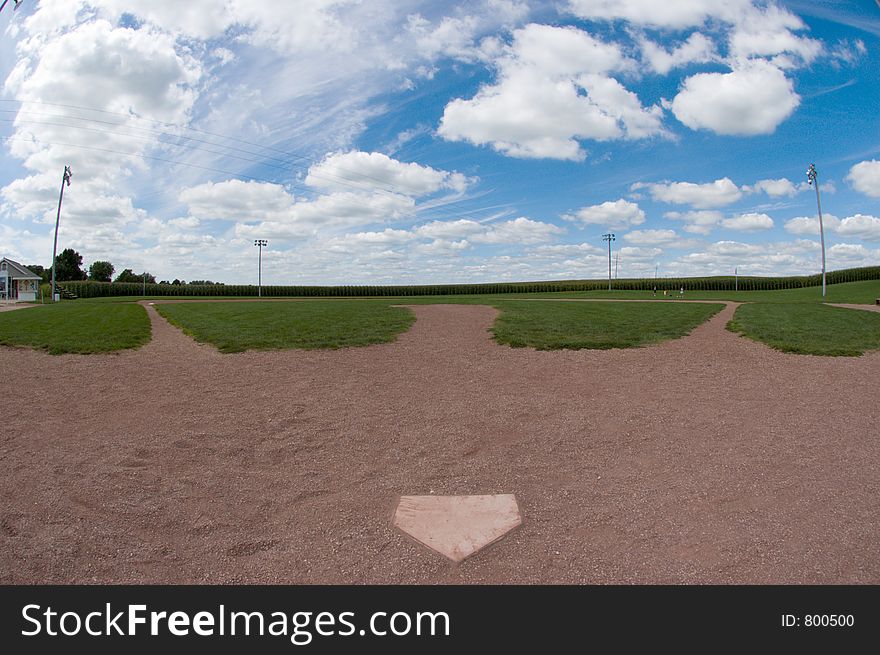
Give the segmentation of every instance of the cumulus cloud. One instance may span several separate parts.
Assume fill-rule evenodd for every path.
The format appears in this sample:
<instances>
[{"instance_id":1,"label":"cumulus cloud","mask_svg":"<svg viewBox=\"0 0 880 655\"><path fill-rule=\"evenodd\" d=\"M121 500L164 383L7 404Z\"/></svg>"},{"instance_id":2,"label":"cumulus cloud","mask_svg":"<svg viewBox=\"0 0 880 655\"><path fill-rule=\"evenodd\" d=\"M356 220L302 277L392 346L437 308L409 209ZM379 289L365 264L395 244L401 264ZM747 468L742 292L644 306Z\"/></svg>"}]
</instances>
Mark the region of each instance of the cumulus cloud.
<instances>
[{"instance_id":1,"label":"cumulus cloud","mask_svg":"<svg viewBox=\"0 0 880 655\"><path fill-rule=\"evenodd\" d=\"M639 41L643 59L648 63L654 72L664 75L669 73L672 69L694 63L705 63L716 61L719 57L716 51L714 43L711 39L700 33L694 33L684 42L668 50L647 38L642 36Z\"/></svg>"},{"instance_id":2,"label":"cumulus cloud","mask_svg":"<svg viewBox=\"0 0 880 655\"><path fill-rule=\"evenodd\" d=\"M782 67L792 67L798 64L811 64L824 49L820 41L804 36L799 36L794 33L807 28L798 16L773 3L766 6L749 6L737 17L729 46L732 58L740 60L755 57L774 57L773 62Z\"/></svg>"},{"instance_id":3,"label":"cumulus cloud","mask_svg":"<svg viewBox=\"0 0 880 655\"><path fill-rule=\"evenodd\" d=\"M797 185L786 178L779 179L767 179L758 181L752 186L744 186L742 190L747 193L756 193L763 192L772 198L787 197L791 197L810 188L807 182L803 182Z\"/></svg>"},{"instance_id":4,"label":"cumulus cloud","mask_svg":"<svg viewBox=\"0 0 880 655\"><path fill-rule=\"evenodd\" d=\"M683 221L685 223L683 231L695 234L707 235L722 222L723 216L722 212L711 210L698 210L700 211L678 212L666 212L663 217L673 220Z\"/></svg>"},{"instance_id":5,"label":"cumulus cloud","mask_svg":"<svg viewBox=\"0 0 880 655\"><path fill-rule=\"evenodd\" d=\"M468 179L460 173L440 170L414 163L404 163L377 152L350 151L346 153L336 153L328 155L323 161L310 167L305 183L314 188L340 190L349 190L353 187L361 189L384 189L415 197L429 195L443 189L461 193L465 191L469 183Z\"/></svg>"},{"instance_id":6,"label":"cumulus cloud","mask_svg":"<svg viewBox=\"0 0 880 655\"><path fill-rule=\"evenodd\" d=\"M837 234L844 237L853 237L868 241L880 241L880 218L868 215L856 214L842 220L836 228Z\"/></svg>"},{"instance_id":7,"label":"cumulus cloud","mask_svg":"<svg viewBox=\"0 0 880 655\"><path fill-rule=\"evenodd\" d=\"M188 208L190 215L200 220L227 220L236 222L235 234L242 237L291 238L314 234L319 228L352 226L391 222L413 212L415 208L414 198L394 193L368 193L334 192L309 200L296 200L279 184L231 180L218 183L210 182L183 190L179 198Z\"/></svg>"},{"instance_id":8,"label":"cumulus cloud","mask_svg":"<svg viewBox=\"0 0 880 655\"><path fill-rule=\"evenodd\" d=\"M818 216L810 217L798 217L788 220L784 225L784 229L793 234L800 236L808 236L819 235L819 223ZM829 214L823 214L823 225L826 231L834 231L839 226L840 221L836 216Z\"/></svg>"},{"instance_id":9,"label":"cumulus cloud","mask_svg":"<svg viewBox=\"0 0 880 655\"><path fill-rule=\"evenodd\" d=\"M725 177L710 183L699 184L688 182L647 183L636 183L631 186L632 191L647 189L655 200L671 204L690 205L698 209L707 209L725 206L740 200L742 196L741 190L730 179Z\"/></svg>"},{"instance_id":10,"label":"cumulus cloud","mask_svg":"<svg viewBox=\"0 0 880 655\"><path fill-rule=\"evenodd\" d=\"M771 229L775 226L772 218L766 214L760 213L746 213L722 220L720 225L727 229L739 231L757 231Z\"/></svg>"},{"instance_id":11,"label":"cumulus cloud","mask_svg":"<svg viewBox=\"0 0 880 655\"><path fill-rule=\"evenodd\" d=\"M282 185L252 181L229 180L220 183L209 182L182 190L179 195L179 200L188 206L190 215L200 220L234 220L251 221L261 218L286 216L290 211L294 200Z\"/></svg>"},{"instance_id":12,"label":"cumulus cloud","mask_svg":"<svg viewBox=\"0 0 880 655\"><path fill-rule=\"evenodd\" d=\"M496 150L512 157L580 160L585 157L580 140L638 139L665 134L662 124L662 109L658 106L644 108L638 97L608 74L625 70L632 66L618 45L604 42L578 28L531 24L514 32L512 43L505 48L495 63L497 78L495 83L484 85L472 99L455 99L446 106L437 133L450 141L467 141L476 145L490 145Z\"/></svg>"},{"instance_id":13,"label":"cumulus cloud","mask_svg":"<svg viewBox=\"0 0 880 655\"><path fill-rule=\"evenodd\" d=\"M852 167L849 172L846 179L856 190L870 197L876 198L880 198L880 161L874 160L870 160L860 162Z\"/></svg>"},{"instance_id":14,"label":"cumulus cloud","mask_svg":"<svg viewBox=\"0 0 880 655\"><path fill-rule=\"evenodd\" d=\"M624 235L623 239L628 242L633 244L642 246L649 245L659 245L672 243L678 240L678 236L674 230L662 229L652 229L648 230L634 230Z\"/></svg>"},{"instance_id":15,"label":"cumulus cloud","mask_svg":"<svg viewBox=\"0 0 880 655\"><path fill-rule=\"evenodd\" d=\"M650 27L680 29L699 26L706 22L710 17L733 20L738 10L748 3L741 0L684 0L663 3L656 0L569 0L568 9L574 14L584 19L624 20L637 25Z\"/></svg>"},{"instance_id":16,"label":"cumulus cloud","mask_svg":"<svg viewBox=\"0 0 880 655\"><path fill-rule=\"evenodd\" d=\"M574 222L578 222L584 225L600 225L609 229L619 229L645 223L645 213L637 204L623 199L609 201L596 205L584 207L571 214L564 215L563 219Z\"/></svg>"},{"instance_id":17,"label":"cumulus cloud","mask_svg":"<svg viewBox=\"0 0 880 655\"><path fill-rule=\"evenodd\" d=\"M794 90L793 84L779 68L762 60L749 60L728 73L700 73L685 79L681 90L671 103L672 112L678 120L693 130L706 129L722 135L750 136L773 133L779 125L793 113L800 103L800 97Z\"/></svg>"},{"instance_id":18,"label":"cumulus cloud","mask_svg":"<svg viewBox=\"0 0 880 655\"><path fill-rule=\"evenodd\" d=\"M551 224L532 220L521 216L515 220L492 224L486 232L474 235L469 239L475 243L498 244L534 244L547 242L565 233L564 228Z\"/></svg>"}]
</instances>

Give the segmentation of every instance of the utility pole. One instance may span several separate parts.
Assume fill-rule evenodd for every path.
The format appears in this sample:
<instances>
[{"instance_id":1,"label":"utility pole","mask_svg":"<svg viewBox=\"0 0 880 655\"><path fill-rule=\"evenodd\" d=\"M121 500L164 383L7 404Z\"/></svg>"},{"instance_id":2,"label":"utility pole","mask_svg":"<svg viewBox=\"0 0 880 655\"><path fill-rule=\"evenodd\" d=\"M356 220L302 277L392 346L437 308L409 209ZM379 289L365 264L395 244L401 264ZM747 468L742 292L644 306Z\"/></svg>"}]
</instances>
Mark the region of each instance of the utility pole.
<instances>
[{"instance_id":1,"label":"utility pole","mask_svg":"<svg viewBox=\"0 0 880 655\"><path fill-rule=\"evenodd\" d=\"M69 187L72 172L69 166L65 165L61 186L57 211L54 241L53 247L52 268L51 291L53 304L55 302L56 278L56 260L57 242L61 208L65 184Z\"/></svg>"},{"instance_id":2,"label":"utility pole","mask_svg":"<svg viewBox=\"0 0 880 655\"><path fill-rule=\"evenodd\" d=\"M267 240L263 239L254 239L254 245L259 247L259 255L258 278L258 297L261 297L261 259L262 247L268 245Z\"/></svg>"},{"instance_id":3,"label":"utility pole","mask_svg":"<svg viewBox=\"0 0 880 655\"><path fill-rule=\"evenodd\" d=\"M615 261L614 280L619 279L619 267L620 251L617 251L615 255Z\"/></svg>"},{"instance_id":4,"label":"utility pole","mask_svg":"<svg viewBox=\"0 0 880 655\"><path fill-rule=\"evenodd\" d=\"M818 178L818 174L813 163L811 163L807 172L807 175L809 184L815 187L819 221L821 246L822 252L822 297L825 298L826 294L826 260L825 247L824 230L821 207Z\"/></svg>"},{"instance_id":5,"label":"utility pole","mask_svg":"<svg viewBox=\"0 0 880 655\"><path fill-rule=\"evenodd\" d=\"M611 242L615 240L615 235L612 233L607 233L602 236L602 240L608 242L608 274L609 286L608 288L610 292L612 288L611 261Z\"/></svg>"}]
</instances>

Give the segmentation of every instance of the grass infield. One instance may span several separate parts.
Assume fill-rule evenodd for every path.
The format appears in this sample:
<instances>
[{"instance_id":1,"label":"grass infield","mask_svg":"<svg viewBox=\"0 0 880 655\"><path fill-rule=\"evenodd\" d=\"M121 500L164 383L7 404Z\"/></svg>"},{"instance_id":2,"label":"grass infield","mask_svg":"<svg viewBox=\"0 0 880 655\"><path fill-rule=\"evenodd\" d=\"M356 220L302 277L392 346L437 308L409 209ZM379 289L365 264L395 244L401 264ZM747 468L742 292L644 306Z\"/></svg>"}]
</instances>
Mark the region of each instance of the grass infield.
<instances>
[{"instance_id":1,"label":"grass infield","mask_svg":"<svg viewBox=\"0 0 880 655\"><path fill-rule=\"evenodd\" d=\"M415 318L409 309L391 307L387 301L372 301L320 300L291 302L195 303L156 304L155 308L161 315L198 341L209 343L225 354L253 350L337 348L367 345L394 341L399 334L408 330Z\"/></svg>"},{"instance_id":2,"label":"grass infield","mask_svg":"<svg viewBox=\"0 0 880 655\"><path fill-rule=\"evenodd\" d=\"M540 350L563 349L599 349L639 347L684 336L723 308L721 304L655 303L628 303L602 302L588 303L564 302L501 301L492 304L502 311L493 328L496 341L515 347L533 347Z\"/></svg>"},{"instance_id":3,"label":"grass infield","mask_svg":"<svg viewBox=\"0 0 880 655\"><path fill-rule=\"evenodd\" d=\"M149 319L143 307L135 304L119 304L107 305L88 303L63 302L54 304L8 312L0 313L0 344L11 346L24 346L45 350L52 354L77 353L83 354L108 352L140 347L150 340L151 332Z\"/></svg>"},{"instance_id":4,"label":"grass infield","mask_svg":"<svg viewBox=\"0 0 880 655\"><path fill-rule=\"evenodd\" d=\"M772 304L755 303L740 306L727 326L730 330L784 352L831 356L858 356L867 351L880 349L880 313L810 304Z\"/></svg>"}]
</instances>

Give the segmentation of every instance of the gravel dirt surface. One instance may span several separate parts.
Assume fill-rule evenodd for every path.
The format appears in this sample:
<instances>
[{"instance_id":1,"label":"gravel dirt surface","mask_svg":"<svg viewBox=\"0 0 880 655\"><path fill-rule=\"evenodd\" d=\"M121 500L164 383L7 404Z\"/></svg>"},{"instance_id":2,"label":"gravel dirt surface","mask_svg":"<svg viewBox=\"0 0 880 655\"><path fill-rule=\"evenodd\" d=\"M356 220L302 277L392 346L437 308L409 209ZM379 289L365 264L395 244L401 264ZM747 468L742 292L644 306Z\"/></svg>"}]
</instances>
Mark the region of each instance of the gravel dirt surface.
<instances>
[{"instance_id":1,"label":"gravel dirt surface","mask_svg":"<svg viewBox=\"0 0 880 655\"><path fill-rule=\"evenodd\" d=\"M28 308L29 307L34 307L39 306L34 304L27 304L4 301L0 301L0 313L4 312L11 311Z\"/></svg>"},{"instance_id":2,"label":"gravel dirt surface","mask_svg":"<svg viewBox=\"0 0 880 655\"><path fill-rule=\"evenodd\" d=\"M0 554L1 583L880 583L880 389L880 353L838 358L783 354L724 330L736 306L732 304L683 339L633 350L539 352L496 345L488 333L497 311L487 306L415 305L416 324L394 343L333 351L254 352L223 355L186 337L149 308L154 340L138 350L114 354L53 356L25 349L0 347L0 365L8 391L2 410ZM391 514L400 495L516 494L524 523L505 538L456 566L391 527Z\"/></svg>"}]
</instances>

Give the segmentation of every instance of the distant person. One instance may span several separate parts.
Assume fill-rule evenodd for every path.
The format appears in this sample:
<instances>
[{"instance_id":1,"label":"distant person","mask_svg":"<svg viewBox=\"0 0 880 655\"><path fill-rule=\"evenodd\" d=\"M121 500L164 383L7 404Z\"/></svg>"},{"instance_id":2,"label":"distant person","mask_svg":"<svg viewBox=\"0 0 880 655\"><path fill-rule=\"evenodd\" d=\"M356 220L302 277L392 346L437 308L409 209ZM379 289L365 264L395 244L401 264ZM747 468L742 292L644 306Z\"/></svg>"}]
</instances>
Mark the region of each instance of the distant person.
<instances>
[{"instance_id":1,"label":"distant person","mask_svg":"<svg viewBox=\"0 0 880 655\"><path fill-rule=\"evenodd\" d=\"M663 296L666 297L667 295L667 291L665 288L663 291Z\"/></svg>"},{"instance_id":2,"label":"distant person","mask_svg":"<svg viewBox=\"0 0 880 655\"><path fill-rule=\"evenodd\" d=\"M655 285L653 288L653 296L656 297L657 293L657 288Z\"/></svg>"},{"instance_id":3,"label":"distant person","mask_svg":"<svg viewBox=\"0 0 880 655\"><path fill-rule=\"evenodd\" d=\"M684 293L684 289L683 285L680 289L680 297L683 297Z\"/></svg>"}]
</instances>

